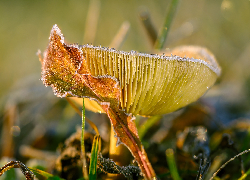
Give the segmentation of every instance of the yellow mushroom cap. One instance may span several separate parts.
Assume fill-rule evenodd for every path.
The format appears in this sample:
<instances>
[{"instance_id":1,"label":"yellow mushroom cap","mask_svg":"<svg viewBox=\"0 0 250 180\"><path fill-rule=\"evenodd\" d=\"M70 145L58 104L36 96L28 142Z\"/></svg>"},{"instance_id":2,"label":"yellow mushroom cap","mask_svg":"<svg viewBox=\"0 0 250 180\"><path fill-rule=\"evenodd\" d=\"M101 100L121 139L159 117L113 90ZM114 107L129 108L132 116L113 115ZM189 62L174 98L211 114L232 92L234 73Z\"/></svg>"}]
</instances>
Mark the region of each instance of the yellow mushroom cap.
<instances>
[{"instance_id":1,"label":"yellow mushroom cap","mask_svg":"<svg viewBox=\"0 0 250 180\"><path fill-rule=\"evenodd\" d=\"M155 55L140 53L135 51L127 52L119 51L112 49L101 47L97 47L90 45L83 45L81 49L85 58L88 68L93 76L111 76L117 79L120 85L120 108L129 113L149 116L170 113L195 101L203 95L215 82L221 71L219 66L211 52L204 48L196 46L186 46L178 47L170 51L167 51L165 55ZM86 108L96 112L103 112L101 107L95 102L88 100L86 102Z\"/></svg>"}]
</instances>

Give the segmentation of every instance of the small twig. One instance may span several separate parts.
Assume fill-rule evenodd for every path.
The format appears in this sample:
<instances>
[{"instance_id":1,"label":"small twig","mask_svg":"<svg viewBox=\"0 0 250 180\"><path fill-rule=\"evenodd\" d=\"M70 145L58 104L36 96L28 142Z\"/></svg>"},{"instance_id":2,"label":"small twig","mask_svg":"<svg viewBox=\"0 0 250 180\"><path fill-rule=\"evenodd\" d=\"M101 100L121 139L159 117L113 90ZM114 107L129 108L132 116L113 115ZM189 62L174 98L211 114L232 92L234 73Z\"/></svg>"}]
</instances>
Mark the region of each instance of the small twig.
<instances>
[{"instance_id":1,"label":"small twig","mask_svg":"<svg viewBox=\"0 0 250 180\"><path fill-rule=\"evenodd\" d=\"M229 134L223 134L223 136L219 146L217 147L220 148L226 148L230 149L236 153L237 155L239 152L235 146L235 145L231 138ZM240 155L239 157L238 157L240 161L241 173L243 175L245 171L243 160Z\"/></svg>"},{"instance_id":2,"label":"small twig","mask_svg":"<svg viewBox=\"0 0 250 180\"><path fill-rule=\"evenodd\" d=\"M31 172L27 166L21 162L19 161L10 161L1 168L0 169L0 176L2 176L4 172L5 172L10 169L15 168L20 168L22 173L25 175L26 180L34 180L34 176L33 172Z\"/></svg>"},{"instance_id":3,"label":"small twig","mask_svg":"<svg viewBox=\"0 0 250 180\"><path fill-rule=\"evenodd\" d=\"M202 156L204 155L200 154L200 159L199 157L200 161L199 166L198 176L197 174L196 180L203 180L204 178L204 176L209 168L211 164L211 161L209 160L204 161L204 160Z\"/></svg>"},{"instance_id":4,"label":"small twig","mask_svg":"<svg viewBox=\"0 0 250 180\"><path fill-rule=\"evenodd\" d=\"M250 149L249 149L247 150L246 150L238 154L232 158L230 159L219 168L213 175L209 180L211 180L215 177L216 177L217 174L230 162L234 160L240 156L242 156L242 155L250 152Z\"/></svg>"},{"instance_id":5,"label":"small twig","mask_svg":"<svg viewBox=\"0 0 250 180\"><path fill-rule=\"evenodd\" d=\"M202 161L203 161L201 157L199 165L199 169L198 173L196 177L196 180L202 180L202 172L201 174L202 168Z\"/></svg>"}]
</instances>

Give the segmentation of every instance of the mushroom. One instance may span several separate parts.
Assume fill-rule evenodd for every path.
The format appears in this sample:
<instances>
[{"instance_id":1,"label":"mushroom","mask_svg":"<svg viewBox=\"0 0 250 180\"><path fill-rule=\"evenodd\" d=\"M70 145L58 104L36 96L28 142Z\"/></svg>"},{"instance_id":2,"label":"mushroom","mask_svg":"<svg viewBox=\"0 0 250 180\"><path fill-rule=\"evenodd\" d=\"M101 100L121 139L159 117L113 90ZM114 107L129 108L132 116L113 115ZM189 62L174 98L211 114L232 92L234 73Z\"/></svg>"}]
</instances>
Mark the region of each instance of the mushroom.
<instances>
[{"instance_id":1,"label":"mushroom","mask_svg":"<svg viewBox=\"0 0 250 180\"><path fill-rule=\"evenodd\" d=\"M196 47L192 46L188 47L179 47L171 52L167 52L169 56L163 55L139 53L135 51L125 52L103 47L98 47L91 45L85 45L81 46L76 44L69 45L64 42L64 38L59 28L55 24L51 31L49 45L44 54L44 59L40 58L42 65L42 81L47 86L51 86L55 94L60 97L78 97L82 98L87 97L95 100L108 115L117 137L119 141L127 146L135 158L144 175L145 179L151 179L155 177L154 171L148 159L145 151L140 141L135 123L131 120L133 119L132 115L138 114L148 116L169 113L197 100L201 96L213 85L220 74L220 68L212 54L204 48Z\"/></svg>"},{"instance_id":2,"label":"mushroom","mask_svg":"<svg viewBox=\"0 0 250 180\"><path fill-rule=\"evenodd\" d=\"M220 76L220 68L215 58L211 52L205 48L197 46L181 46L165 52L165 55L154 55L139 53L134 51L126 52L100 47L95 47L91 45L83 45L82 49L85 55L88 67L94 76L103 76L108 75L116 78L119 82L121 86L120 93L120 108L124 110L127 113L131 113L135 115L151 116L169 113L177 110L195 101L203 95L215 82L218 76ZM85 103L86 108L94 112L104 112L97 102L86 98ZM75 99L78 103L82 103L79 99Z\"/></svg>"}]
</instances>

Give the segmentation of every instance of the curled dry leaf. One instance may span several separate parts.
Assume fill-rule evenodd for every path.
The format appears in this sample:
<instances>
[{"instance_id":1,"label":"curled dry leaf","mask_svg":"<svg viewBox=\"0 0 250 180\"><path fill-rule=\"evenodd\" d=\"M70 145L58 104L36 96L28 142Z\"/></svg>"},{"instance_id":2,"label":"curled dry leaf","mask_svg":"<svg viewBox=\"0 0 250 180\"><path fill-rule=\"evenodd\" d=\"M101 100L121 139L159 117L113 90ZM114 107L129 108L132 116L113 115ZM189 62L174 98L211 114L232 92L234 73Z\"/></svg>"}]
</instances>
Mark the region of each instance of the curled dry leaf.
<instances>
[{"instance_id":1,"label":"curled dry leaf","mask_svg":"<svg viewBox=\"0 0 250 180\"><path fill-rule=\"evenodd\" d=\"M147 180L156 176L147 158L146 152L141 144L135 124L132 120L132 116L127 114L153 115L169 113L178 109L196 100L203 95L206 90L213 85L220 73L220 69L213 56L207 50L197 47L190 47L194 50L187 49L192 56L190 59L186 53L184 57L169 55L171 56L143 54L133 51L129 52L117 51L118 50L88 45L80 46L76 44L72 45L68 45L64 42L64 38L59 28L55 24L51 31L50 38L50 42L42 61L42 81L47 86L51 86L55 94L60 97L87 97L96 100L102 109L106 112L110 119L119 141L123 143L128 147L135 158L143 173ZM177 49L177 53L185 53L183 49ZM192 58L198 55L198 59ZM204 57L204 60L199 59Z\"/></svg>"},{"instance_id":2,"label":"curled dry leaf","mask_svg":"<svg viewBox=\"0 0 250 180\"><path fill-rule=\"evenodd\" d=\"M119 99L120 90L119 84L117 80L111 76L92 76L88 68L82 51L78 45L67 45L64 43L64 39L59 28L55 25L52 30L50 36L50 42L48 47L44 54L44 58L42 61L42 80L45 86L51 86L55 94L60 97L69 97L73 96L78 97L88 97L96 99L99 102L108 102L112 104L116 104Z\"/></svg>"}]
</instances>

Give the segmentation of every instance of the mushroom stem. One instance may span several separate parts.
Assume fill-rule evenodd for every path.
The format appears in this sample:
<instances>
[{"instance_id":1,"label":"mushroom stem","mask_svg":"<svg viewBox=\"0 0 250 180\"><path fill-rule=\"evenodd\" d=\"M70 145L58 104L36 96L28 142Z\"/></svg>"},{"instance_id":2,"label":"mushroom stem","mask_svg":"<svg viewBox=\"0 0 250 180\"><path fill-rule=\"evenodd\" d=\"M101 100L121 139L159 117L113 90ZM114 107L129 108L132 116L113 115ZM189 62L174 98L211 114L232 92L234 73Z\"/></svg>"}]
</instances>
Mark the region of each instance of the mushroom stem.
<instances>
[{"instance_id":1,"label":"mushroom stem","mask_svg":"<svg viewBox=\"0 0 250 180\"><path fill-rule=\"evenodd\" d=\"M116 139L114 129L111 125L110 135L110 139L109 154L110 159L112 159L117 165L122 166L128 165L130 163L131 157L129 150L124 145L118 146L117 145L117 137Z\"/></svg>"},{"instance_id":2,"label":"mushroom stem","mask_svg":"<svg viewBox=\"0 0 250 180\"><path fill-rule=\"evenodd\" d=\"M124 111L114 109L109 106L104 104L102 107L107 114L109 118L116 133L117 138L119 138L122 143L127 146L131 153L134 157L140 168L143 174L145 179L155 179L156 176L154 171L148 159L147 155L141 142L138 135L136 126L134 122L130 122L132 121L132 117L127 115Z\"/></svg>"},{"instance_id":3,"label":"mushroom stem","mask_svg":"<svg viewBox=\"0 0 250 180\"><path fill-rule=\"evenodd\" d=\"M117 146L117 137L116 139L114 129L111 124L110 135L110 139L109 154L109 158L113 160L117 165L121 166L125 166L129 164L132 157L130 152L129 151L126 146L123 145ZM108 179L113 179L111 180L118 179L125 179L123 175L112 174L108 174Z\"/></svg>"}]
</instances>

